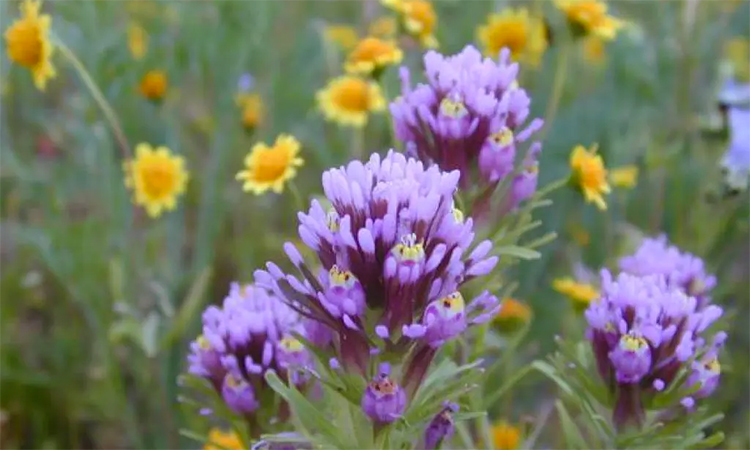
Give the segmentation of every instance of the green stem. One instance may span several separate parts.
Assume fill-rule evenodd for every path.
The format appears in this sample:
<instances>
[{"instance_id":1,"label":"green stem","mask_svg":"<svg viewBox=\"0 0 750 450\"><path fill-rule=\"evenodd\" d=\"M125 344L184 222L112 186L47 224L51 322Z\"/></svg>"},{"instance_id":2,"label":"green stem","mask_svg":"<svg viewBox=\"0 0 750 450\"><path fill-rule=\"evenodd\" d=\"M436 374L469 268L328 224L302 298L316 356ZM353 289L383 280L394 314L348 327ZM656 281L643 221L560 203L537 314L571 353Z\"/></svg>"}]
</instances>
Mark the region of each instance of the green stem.
<instances>
[{"instance_id":1,"label":"green stem","mask_svg":"<svg viewBox=\"0 0 750 450\"><path fill-rule=\"evenodd\" d=\"M289 181L288 183L289 191L291 192L297 211L304 211L305 206L302 195L296 185L293 181Z\"/></svg>"},{"instance_id":2,"label":"green stem","mask_svg":"<svg viewBox=\"0 0 750 450\"><path fill-rule=\"evenodd\" d=\"M363 159L365 150L364 148L365 142L364 136L365 132L365 126L358 128L353 128L353 149L352 153L354 159Z\"/></svg>"},{"instance_id":3,"label":"green stem","mask_svg":"<svg viewBox=\"0 0 750 450\"><path fill-rule=\"evenodd\" d=\"M572 46L571 38L566 38L562 43L557 60L557 66L553 83L553 89L550 100L548 103L544 118L545 124L540 140L543 141L552 125L558 109L564 88L568 70L568 63L570 50Z\"/></svg>"},{"instance_id":4,"label":"green stem","mask_svg":"<svg viewBox=\"0 0 750 450\"><path fill-rule=\"evenodd\" d=\"M76 56L71 49L64 44L59 38L55 36L55 43L61 54L67 58L78 73L84 84L89 90L95 101L103 111L104 115L110 126L122 153L124 159L130 159L131 155L131 151L124 133L120 125L116 114L93 79L83 64Z\"/></svg>"}]
</instances>

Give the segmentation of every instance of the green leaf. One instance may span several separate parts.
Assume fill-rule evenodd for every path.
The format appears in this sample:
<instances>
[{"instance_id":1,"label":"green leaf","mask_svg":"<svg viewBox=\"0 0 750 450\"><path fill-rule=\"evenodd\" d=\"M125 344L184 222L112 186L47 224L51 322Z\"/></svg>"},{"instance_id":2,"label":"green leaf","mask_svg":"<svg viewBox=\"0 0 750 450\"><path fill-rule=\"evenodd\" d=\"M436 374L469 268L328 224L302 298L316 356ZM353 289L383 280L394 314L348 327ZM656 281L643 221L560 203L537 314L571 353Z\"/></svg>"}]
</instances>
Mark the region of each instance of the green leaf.
<instances>
[{"instance_id":1,"label":"green leaf","mask_svg":"<svg viewBox=\"0 0 750 450\"><path fill-rule=\"evenodd\" d=\"M212 272L211 267L205 267L200 273L191 286L185 299L170 329L161 341L161 348L169 348L174 342L182 337L189 324L202 305L205 293L208 287Z\"/></svg>"},{"instance_id":2,"label":"green leaf","mask_svg":"<svg viewBox=\"0 0 750 450\"><path fill-rule=\"evenodd\" d=\"M514 245L510 245L508 246L499 247L495 252L499 255L513 256L522 259L527 260L531 260L538 259L542 256L539 252L531 249Z\"/></svg>"},{"instance_id":3,"label":"green leaf","mask_svg":"<svg viewBox=\"0 0 750 450\"><path fill-rule=\"evenodd\" d=\"M725 437L724 433L720 431L715 433L692 446L692 448L699 449L704 449L715 448L724 441Z\"/></svg>"},{"instance_id":4,"label":"green leaf","mask_svg":"<svg viewBox=\"0 0 750 450\"><path fill-rule=\"evenodd\" d=\"M485 410L500 400L505 393L509 390L518 382L526 377L533 367L529 365L518 371L512 376L500 387L492 392L485 394L484 400Z\"/></svg>"},{"instance_id":5,"label":"green leaf","mask_svg":"<svg viewBox=\"0 0 750 450\"><path fill-rule=\"evenodd\" d=\"M567 444L566 448L575 449L584 449L588 448L584 438L581 434L580 429L576 425L565 407L561 401L557 400L555 403L555 407L558 413L565 438L566 444Z\"/></svg>"},{"instance_id":6,"label":"green leaf","mask_svg":"<svg viewBox=\"0 0 750 450\"><path fill-rule=\"evenodd\" d=\"M157 347L159 325L161 316L156 311L151 311L141 325L141 342L144 353L149 357L154 357L158 351L158 345Z\"/></svg>"},{"instance_id":7,"label":"green leaf","mask_svg":"<svg viewBox=\"0 0 750 450\"><path fill-rule=\"evenodd\" d=\"M575 396L574 391L567 382L558 375L555 368L549 364L543 361L535 361L530 365L534 368L542 373L555 382L562 391L569 396Z\"/></svg>"}]
</instances>

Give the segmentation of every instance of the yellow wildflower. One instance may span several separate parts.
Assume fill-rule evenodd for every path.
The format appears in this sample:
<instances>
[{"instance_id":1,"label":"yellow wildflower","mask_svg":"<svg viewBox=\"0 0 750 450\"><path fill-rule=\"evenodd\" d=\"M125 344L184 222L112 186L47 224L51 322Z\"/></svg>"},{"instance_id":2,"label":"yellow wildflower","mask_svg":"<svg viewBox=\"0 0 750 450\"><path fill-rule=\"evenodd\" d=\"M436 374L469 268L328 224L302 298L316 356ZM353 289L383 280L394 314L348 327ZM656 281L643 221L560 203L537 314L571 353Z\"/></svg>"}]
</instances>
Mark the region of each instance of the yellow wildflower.
<instances>
[{"instance_id":1,"label":"yellow wildflower","mask_svg":"<svg viewBox=\"0 0 750 450\"><path fill-rule=\"evenodd\" d=\"M564 278L558 278L554 280L552 285L553 289L569 298L577 309L585 309L593 301L599 298L600 294L597 288L593 285L579 282L570 277L566 277Z\"/></svg>"},{"instance_id":2,"label":"yellow wildflower","mask_svg":"<svg viewBox=\"0 0 750 450\"><path fill-rule=\"evenodd\" d=\"M138 205L143 206L151 217L157 217L165 210L173 210L176 205L176 200L178 196L184 193L188 179L188 174L185 168L184 160L181 156L173 155L167 147L162 146L154 149L147 143L142 143L137 146L135 159L124 164L126 186L134 191L134 202Z\"/></svg>"},{"instance_id":3,"label":"yellow wildflower","mask_svg":"<svg viewBox=\"0 0 750 450\"><path fill-rule=\"evenodd\" d=\"M519 447L521 439L521 430L517 427L511 425L504 421L502 421L493 426L491 430L495 449L500 450L514 450Z\"/></svg>"},{"instance_id":4,"label":"yellow wildflower","mask_svg":"<svg viewBox=\"0 0 750 450\"><path fill-rule=\"evenodd\" d=\"M745 82L750 81L750 42L747 38L735 37L726 41L723 47L723 57L731 64L735 78L739 81Z\"/></svg>"},{"instance_id":5,"label":"yellow wildflower","mask_svg":"<svg viewBox=\"0 0 750 450\"><path fill-rule=\"evenodd\" d=\"M605 61L606 55L606 49L604 40L597 35L592 34L584 38L582 44L582 48L584 59L587 62L592 65L600 65Z\"/></svg>"},{"instance_id":6,"label":"yellow wildflower","mask_svg":"<svg viewBox=\"0 0 750 450\"><path fill-rule=\"evenodd\" d=\"M377 84L355 76L342 76L330 81L327 86L316 94L318 104L323 113L328 120L337 122L342 125L361 127L367 123L369 113L385 110L386 103L380 88Z\"/></svg>"},{"instance_id":7,"label":"yellow wildflower","mask_svg":"<svg viewBox=\"0 0 750 450\"><path fill-rule=\"evenodd\" d=\"M141 80L139 88L141 94L147 99L155 101L161 100L164 96L168 86L168 81L166 73L161 70L151 70L145 74Z\"/></svg>"},{"instance_id":8,"label":"yellow wildflower","mask_svg":"<svg viewBox=\"0 0 750 450\"><path fill-rule=\"evenodd\" d=\"M610 187L607 182L607 171L604 165L601 155L596 154L596 147L589 150L580 145L574 148L570 158L570 165L572 170L571 181L580 189L584 196L586 201L595 203L600 210L606 210L607 206L602 195L610 192Z\"/></svg>"},{"instance_id":9,"label":"yellow wildflower","mask_svg":"<svg viewBox=\"0 0 750 450\"><path fill-rule=\"evenodd\" d=\"M609 40L614 39L619 29L623 26L623 22L607 14L607 4L601 0L555 0L556 6L565 14L568 21L573 27L575 33L581 35L595 34L604 39Z\"/></svg>"},{"instance_id":10,"label":"yellow wildflower","mask_svg":"<svg viewBox=\"0 0 750 450\"><path fill-rule=\"evenodd\" d=\"M533 17L526 8L508 8L499 13L489 15L485 24L477 28L477 38L484 48L485 54L491 57L497 57L501 49L505 47L509 49L514 60L521 61L534 66L538 65L547 46L547 41L544 22L539 18Z\"/></svg>"},{"instance_id":11,"label":"yellow wildflower","mask_svg":"<svg viewBox=\"0 0 750 450\"><path fill-rule=\"evenodd\" d=\"M128 24L127 35L128 47L132 57L137 60L141 60L146 54L148 47L148 34L142 26L135 22Z\"/></svg>"},{"instance_id":12,"label":"yellow wildflower","mask_svg":"<svg viewBox=\"0 0 750 450\"><path fill-rule=\"evenodd\" d=\"M252 191L256 195L262 194L270 189L277 193L283 192L284 183L296 176L297 168L304 164L304 160L298 156L301 145L292 135L282 134L276 138L275 143L270 147L264 143L256 143L244 160L245 170L241 171L236 175L236 179L243 182L243 191Z\"/></svg>"},{"instance_id":13,"label":"yellow wildflower","mask_svg":"<svg viewBox=\"0 0 750 450\"><path fill-rule=\"evenodd\" d=\"M610 170L610 181L614 187L630 189L636 186L638 178L639 170L636 165L628 165Z\"/></svg>"},{"instance_id":14,"label":"yellow wildflower","mask_svg":"<svg viewBox=\"0 0 750 450\"><path fill-rule=\"evenodd\" d=\"M383 16L374 20L368 27L368 33L373 36L384 38L391 38L395 37L398 31L398 24L394 18L389 16Z\"/></svg>"},{"instance_id":15,"label":"yellow wildflower","mask_svg":"<svg viewBox=\"0 0 750 450\"><path fill-rule=\"evenodd\" d=\"M242 111L242 123L245 128L252 131L262 124L265 116L265 107L261 97L258 93L248 94L244 94L244 93L237 96L237 103Z\"/></svg>"},{"instance_id":16,"label":"yellow wildflower","mask_svg":"<svg viewBox=\"0 0 750 450\"><path fill-rule=\"evenodd\" d=\"M348 50L354 47L359 39L356 31L353 27L346 25L329 25L324 30L324 36L326 40L336 45L343 50Z\"/></svg>"},{"instance_id":17,"label":"yellow wildflower","mask_svg":"<svg viewBox=\"0 0 750 450\"><path fill-rule=\"evenodd\" d=\"M431 2L424 0L381 0L381 3L398 13L400 21L403 27L410 35L415 37L420 41L421 45L427 48L435 48L439 45L434 35L437 24L437 15Z\"/></svg>"},{"instance_id":18,"label":"yellow wildflower","mask_svg":"<svg viewBox=\"0 0 750 450\"><path fill-rule=\"evenodd\" d=\"M348 55L344 68L349 73L375 76L388 66L400 63L403 57L403 53L394 42L382 40L374 37L366 37L360 41Z\"/></svg>"},{"instance_id":19,"label":"yellow wildflower","mask_svg":"<svg viewBox=\"0 0 750 450\"><path fill-rule=\"evenodd\" d=\"M243 450L246 448L237 434L232 431L223 431L219 428L214 427L209 431L208 442L204 445L204 450Z\"/></svg>"},{"instance_id":20,"label":"yellow wildflower","mask_svg":"<svg viewBox=\"0 0 750 450\"><path fill-rule=\"evenodd\" d=\"M532 317L532 312L530 307L512 298L507 297L503 299L499 313L494 317L494 322L499 325L502 331L513 332L519 329L530 321Z\"/></svg>"},{"instance_id":21,"label":"yellow wildflower","mask_svg":"<svg viewBox=\"0 0 750 450\"><path fill-rule=\"evenodd\" d=\"M41 2L32 0L24 0L20 6L21 17L14 22L6 31L4 35L8 57L13 61L31 71L34 83L38 90L44 91L48 80L56 76L56 72L51 62L51 57L54 49L49 37L49 31L51 24L50 15L40 14Z\"/></svg>"}]
</instances>

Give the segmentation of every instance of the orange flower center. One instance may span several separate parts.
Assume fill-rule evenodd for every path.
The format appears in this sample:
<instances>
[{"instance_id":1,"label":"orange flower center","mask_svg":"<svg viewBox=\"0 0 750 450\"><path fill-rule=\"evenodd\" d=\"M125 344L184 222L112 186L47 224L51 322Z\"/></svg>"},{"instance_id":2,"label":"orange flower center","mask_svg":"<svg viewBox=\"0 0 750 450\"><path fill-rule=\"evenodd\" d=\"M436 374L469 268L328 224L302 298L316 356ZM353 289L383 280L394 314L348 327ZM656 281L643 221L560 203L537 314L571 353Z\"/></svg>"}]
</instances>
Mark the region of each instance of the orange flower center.
<instances>
[{"instance_id":1,"label":"orange flower center","mask_svg":"<svg viewBox=\"0 0 750 450\"><path fill-rule=\"evenodd\" d=\"M43 55L43 41L37 22L26 19L18 22L11 26L6 33L7 46L9 57L20 65L29 68L36 66L41 62Z\"/></svg>"},{"instance_id":2,"label":"orange flower center","mask_svg":"<svg viewBox=\"0 0 750 450\"><path fill-rule=\"evenodd\" d=\"M141 169L141 177L143 184L144 190L150 198L164 198L172 193L177 181L177 175L176 170L165 161L161 162L155 162L146 166Z\"/></svg>"},{"instance_id":3,"label":"orange flower center","mask_svg":"<svg viewBox=\"0 0 750 450\"><path fill-rule=\"evenodd\" d=\"M580 1L572 5L568 13L571 19L583 25L596 23L602 21L606 13L606 5L596 0L589 0L587 1Z\"/></svg>"},{"instance_id":4,"label":"orange flower center","mask_svg":"<svg viewBox=\"0 0 750 450\"><path fill-rule=\"evenodd\" d=\"M597 188L606 183L606 170L597 158L586 158L582 163L580 170L580 181L582 186L592 188Z\"/></svg>"},{"instance_id":5,"label":"orange flower center","mask_svg":"<svg viewBox=\"0 0 750 450\"><path fill-rule=\"evenodd\" d=\"M369 87L364 80L353 78L344 80L334 88L331 94L333 103L348 111L359 112L367 111L369 106Z\"/></svg>"},{"instance_id":6,"label":"orange flower center","mask_svg":"<svg viewBox=\"0 0 750 450\"><path fill-rule=\"evenodd\" d=\"M437 23L437 16L432 6L428 1L420 0L414 0L407 2L406 9L410 18L420 23L423 28L422 32L429 35Z\"/></svg>"},{"instance_id":7,"label":"orange flower center","mask_svg":"<svg viewBox=\"0 0 750 450\"><path fill-rule=\"evenodd\" d=\"M355 62L360 61L374 61L381 57L390 55L393 51L392 45L377 38L369 37L362 40L352 52L350 56L350 59Z\"/></svg>"},{"instance_id":8,"label":"orange flower center","mask_svg":"<svg viewBox=\"0 0 750 450\"><path fill-rule=\"evenodd\" d=\"M167 79L165 74L160 71L149 71L143 78L141 84L141 91L144 96L150 99L158 99L162 97L167 87Z\"/></svg>"},{"instance_id":9,"label":"orange flower center","mask_svg":"<svg viewBox=\"0 0 750 450\"><path fill-rule=\"evenodd\" d=\"M283 145L279 145L271 148L264 148L257 150L258 154L254 167L254 179L259 182L272 182L277 180L285 173L290 161L290 153L287 147Z\"/></svg>"},{"instance_id":10,"label":"orange flower center","mask_svg":"<svg viewBox=\"0 0 750 450\"><path fill-rule=\"evenodd\" d=\"M517 21L507 21L490 28L489 42L492 47L491 50L494 53L498 53L503 47L507 47L511 50L511 54L515 56L525 49L527 41L527 33L526 26L523 22Z\"/></svg>"}]
</instances>

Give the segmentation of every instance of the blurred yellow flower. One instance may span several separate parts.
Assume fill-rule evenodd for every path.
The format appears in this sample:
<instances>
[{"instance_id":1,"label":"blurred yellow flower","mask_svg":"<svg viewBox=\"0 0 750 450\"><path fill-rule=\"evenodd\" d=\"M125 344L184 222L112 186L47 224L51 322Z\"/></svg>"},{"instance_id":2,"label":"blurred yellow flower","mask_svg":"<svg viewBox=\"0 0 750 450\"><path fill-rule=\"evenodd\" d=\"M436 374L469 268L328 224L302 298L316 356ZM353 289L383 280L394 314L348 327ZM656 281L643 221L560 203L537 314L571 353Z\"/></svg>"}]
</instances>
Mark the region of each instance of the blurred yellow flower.
<instances>
[{"instance_id":1,"label":"blurred yellow flower","mask_svg":"<svg viewBox=\"0 0 750 450\"><path fill-rule=\"evenodd\" d=\"M606 55L606 49L604 40L597 35L592 34L584 38L582 44L583 55L586 62L592 65L600 65L605 61Z\"/></svg>"},{"instance_id":2,"label":"blurred yellow flower","mask_svg":"<svg viewBox=\"0 0 750 450\"><path fill-rule=\"evenodd\" d=\"M148 35L146 31L142 26L135 22L133 22L128 25L127 33L128 47L132 57L137 60L142 59L146 54L148 47Z\"/></svg>"},{"instance_id":3,"label":"blurred yellow flower","mask_svg":"<svg viewBox=\"0 0 750 450\"><path fill-rule=\"evenodd\" d=\"M382 4L396 12L403 27L410 35L415 37L420 41L421 45L427 48L435 48L439 45L434 35L437 24L437 15L431 2L424 0L381 0Z\"/></svg>"},{"instance_id":4,"label":"blurred yellow flower","mask_svg":"<svg viewBox=\"0 0 750 450\"><path fill-rule=\"evenodd\" d=\"M499 13L492 14L488 16L486 24L477 27L477 37L484 49L486 55L496 58L502 48L508 47L514 60L524 62L533 66L538 65L547 46L547 41L544 22L539 18L533 17L526 8L513 9L509 8Z\"/></svg>"},{"instance_id":5,"label":"blurred yellow flower","mask_svg":"<svg viewBox=\"0 0 750 450\"><path fill-rule=\"evenodd\" d=\"M570 165L572 170L571 179L572 183L581 190L587 202L593 202L600 210L606 210L607 206L602 195L610 192L610 187L607 182L607 171L602 160L601 155L596 154L596 147L589 150L580 145L574 148L570 158Z\"/></svg>"},{"instance_id":6,"label":"blurred yellow flower","mask_svg":"<svg viewBox=\"0 0 750 450\"><path fill-rule=\"evenodd\" d=\"M324 36L326 40L336 45L343 50L348 50L354 47L359 39L356 31L353 27L346 25L330 25L324 28Z\"/></svg>"},{"instance_id":7,"label":"blurred yellow flower","mask_svg":"<svg viewBox=\"0 0 750 450\"><path fill-rule=\"evenodd\" d=\"M37 0L24 0L20 5L21 16L7 29L4 35L8 57L16 63L30 70L36 87L41 91L45 89L47 81L56 76L56 71L51 62L51 58L54 48L49 37L49 31L51 24L50 15L40 14L41 2Z\"/></svg>"},{"instance_id":8,"label":"blurred yellow flower","mask_svg":"<svg viewBox=\"0 0 750 450\"><path fill-rule=\"evenodd\" d=\"M327 86L319 91L316 96L319 107L327 120L338 122L339 124L360 127L366 125L369 113L385 110L386 103L380 88L377 84L355 76L341 76L330 81Z\"/></svg>"},{"instance_id":9,"label":"blurred yellow flower","mask_svg":"<svg viewBox=\"0 0 750 450\"><path fill-rule=\"evenodd\" d=\"M209 431L208 442L204 445L204 450L245 450L245 447L237 434L232 431L223 431L219 428L214 427Z\"/></svg>"},{"instance_id":10,"label":"blurred yellow flower","mask_svg":"<svg viewBox=\"0 0 750 450\"><path fill-rule=\"evenodd\" d=\"M387 16L383 16L374 20L368 27L368 33L373 36L384 38L391 38L395 37L398 31L398 24L394 17Z\"/></svg>"},{"instance_id":11,"label":"blurred yellow flower","mask_svg":"<svg viewBox=\"0 0 750 450\"><path fill-rule=\"evenodd\" d=\"M511 425L504 421L502 421L492 426L491 430L495 449L500 450L514 450L519 447L521 438L521 430L517 427Z\"/></svg>"},{"instance_id":12,"label":"blurred yellow flower","mask_svg":"<svg viewBox=\"0 0 750 450\"><path fill-rule=\"evenodd\" d=\"M161 70L151 70L145 74L141 80L139 88L140 93L146 98L150 100L157 101L163 98L168 87L168 82L166 73Z\"/></svg>"},{"instance_id":13,"label":"blurred yellow flower","mask_svg":"<svg viewBox=\"0 0 750 450\"><path fill-rule=\"evenodd\" d=\"M499 313L494 317L494 322L499 325L503 331L513 332L530 322L532 316L532 312L529 306L514 299L509 297L503 299Z\"/></svg>"},{"instance_id":14,"label":"blurred yellow flower","mask_svg":"<svg viewBox=\"0 0 750 450\"><path fill-rule=\"evenodd\" d=\"M377 77L382 70L388 66L400 63L403 57L403 53L394 42L382 40L375 37L367 37L358 42L349 54L345 63L344 67L347 72L352 74L371 75Z\"/></svg>"},{"instance_id":15,"label":"blurred yellow flower","mask_svg":"<svg viewBox=\"0 0 750 450\"><path fill-rule=\"evenodd\" d=\"M588 231L584 228L579 226L576 226L570 230L571 235L577 244L583 247L588 246L590 242L590 235Z\"/></svg>"},{"instance_id":16,"label":"blurred yellow flower","mask_svg":"<svg viewBox=\"0 0 750 450\"><path fill-rule=\"evenodd\" d=\"M265 116L265 107L261 97L258 93L247 94L243 93L238 95L236 100L238 105L242 111L242 123L245 128L252 131L262 124Z\"/></svg>"},{"instance_id":17,"label":"blurred yellow flower","mask_svg":"<svg viewBox=\"0 0 750 450\"><path fill-rule=\"evenodd\" d=\"M604 39L609 40L614 39L618 31L623 25L622 21L607 14L607 4L601 0L555 0L555 5L565 14L568 21L573 27L576 34L583 35L595 34Z\"/></svg>"},{"instance_id":18,"label":"blurred yellow flower","mask_svg":"<svg viewBox=\"0 0 750 450\"><path fill-rule=\"evenodd\" d=\"M256 143L244 160L245 170L241 171L236 175L236 179L243 182L243 191L252 191L256 195L262 194L270 189L277 193L283 192L285 182L295 177L297 172L297 167L304 165L304 160L298 156L301 145L292 135L282 134L276 138L275 143L270 147L264 143Z\"/></svg>"},{"instance_id":19,"label":"blurred yellow flower","mask_svg":"<svg viewBox=\"0 0 750 450\"><path fill-rule=\"evenodd\" d=\"M614 187L629 189L635 187L637 183L639 171L638 167L635 165L628 165L610 170L610 181Z\"/></svg>"},{"instance_id":20,"label":"blurred yellow flower","mask_svg":"<svg viewBox=\"0 0 750 450\"><path fill-rule=\"evenodd\" d=\"M589 303L597 299L600 295L598 290L594 285L578 282L569 276L564 278L558 278L554 280L552 286L554 290L564 295L574 302L577 309L583 309L587 307Z\"/></svg>"},{"instance_id":21,"label":"blurred yellow flower","mask_svg":"<svg viewBox=\"0 0 750 450\"><path fill-rule=\"evenodd\" d=\"M157 217L165 210L173 210L176 206L176 200L178 196L184 193L188 179L188 174L185 168L184 157L173 155L167 147L161 146L154 149L147 143L142 143L137 146L135 160L124 163L125 179L125 185L134 191L134 202L138 205L143 206L151 217Z\"/></svg>"}]
</instances>

